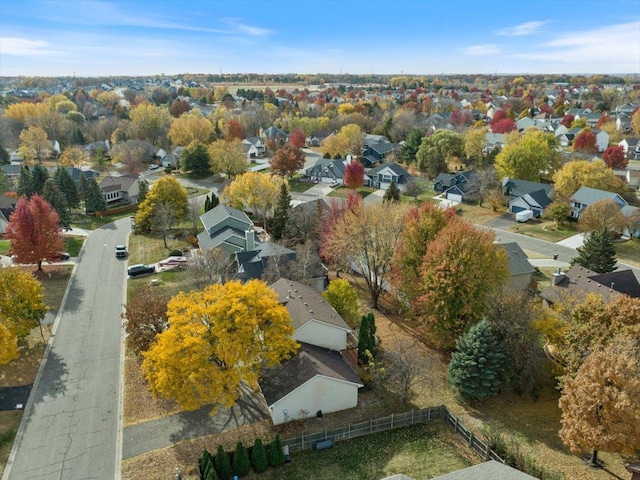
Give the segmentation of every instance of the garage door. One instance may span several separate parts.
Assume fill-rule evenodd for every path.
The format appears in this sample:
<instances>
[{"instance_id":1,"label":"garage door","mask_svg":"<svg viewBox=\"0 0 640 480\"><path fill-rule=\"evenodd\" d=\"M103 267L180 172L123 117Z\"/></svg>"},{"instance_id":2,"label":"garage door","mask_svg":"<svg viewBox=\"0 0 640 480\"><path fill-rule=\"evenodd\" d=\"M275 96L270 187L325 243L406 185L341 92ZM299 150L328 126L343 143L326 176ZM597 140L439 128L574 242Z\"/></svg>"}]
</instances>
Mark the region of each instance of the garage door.
<instances>
[{"instance_id":1,"label":"garage door","mask_svg":"<svg viewBox=\"0 0 640 480\"><path fill-rule=\"evenodd\" d=\"M453 201L462 202L462 195L449 193L448 195L447 193L447 199Z\"/></svg>"},{"instance_id":2,"label":"garage door","mask_svg":"<svg viewBox=\"0 0 640 480\"><path fill-rule=\"evenodd\" d=\"M527 210L526 208L518 206L512 206L511 208L511 212L514 213L523 212L521 211Z\"/></svg>"}]
</instances>

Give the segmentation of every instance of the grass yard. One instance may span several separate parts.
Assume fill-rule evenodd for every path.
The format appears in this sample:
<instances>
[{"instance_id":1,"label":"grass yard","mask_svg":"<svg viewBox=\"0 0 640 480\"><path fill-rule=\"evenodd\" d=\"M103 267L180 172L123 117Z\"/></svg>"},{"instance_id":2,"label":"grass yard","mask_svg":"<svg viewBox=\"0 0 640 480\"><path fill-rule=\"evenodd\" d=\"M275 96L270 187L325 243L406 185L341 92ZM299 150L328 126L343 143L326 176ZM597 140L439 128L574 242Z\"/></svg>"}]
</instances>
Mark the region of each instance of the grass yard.
<instances>
[{"instance_id":1,"label":"grass yard","mask_svg":"<svg viewBox=\"0 0 640 480\"><path fill-rule=\"evenodd\" d=\"M69 235L65 235L64 250L69 253L71 257L77 257L80 251L85 240L85 237L81 236Z\"/></svg>"},{"instance_id":2,"label":"grass yard","mask_svg":"<svg viewBox=\"0 0 640 480\"><path fill-rule=\"evenodd\" d=\"M22 411L15 410L17 411L6 411L0 412L0 475L2 475L4 471L4 467L6 463L12 447L13 441L17 432L22 416Z\"/></svg>"},{"instance_id":3,"label":"grass yard","mask_svg":"<svg viewBox=\"0 0 640 480\"><path fill-rule=\"evenodd\" d=\"M123 212L118 214L100 217L90 216L74 213L71 225L73 227L89 230L94 230L114 221L119 219L128 217L134 214L134 210L129 212Z\"/></svg>"},{"instance_id":4,"label":"grass yard","mask_svg":"<svg viewBox=\"0 0 640 480\"><path fill-rule=\"evenodd\" d=\"M505 212L501 211L494 212L492 208L485 206L474 205L465 203L462 203L456 206L457 210L460 211L463 217L473 223L481 225L500 216Z\"/></svg>"},{"instance_id":5,"label":"grass yard","mask_svg":"<svg viewBox=\"0 0 640 480\"><path fill-rule=\"evenodd\" d=\"M343 198L347 198L352 189L344 186L339 186L334 189L330 192L328 196L331 197ZM375 191L375 189L368 187L361 187L356 190L361 194L362 198L366 197Z\"/></svg>"},{"instance_id":6,"label":"grass yard","mask_svg":"<svg viewBox=\"0 0 640 480\"><path fill-rule=\"evenodd\" d=\"M515 225L509 229L510 231L538 238L552 242L558 242L574 235L578 232L574 223L570 223L556 228L554 222L546 221L540 222L529 222Z\"/></svg>"},{"instance_id":7,"label":"grass yard","mask_svg":"<svg viewBox=\"0 0 640 480\"><path fill-rule=\"evenodd\" d=\"M10 247L10 240L8 240L0 239L0 255L8 255Z\"/></svg>"},{"instance_id":8,"label":"grass yard","mask_svg":"<svg viewBox=\"0 0 640 480\"><path fill-rule=\"evenodd\" d=\"M375 434L337 443L333 448L317 453L312 451L294 452L292 462L277 470L270 469L261 474L250 473L246 478L250 479L323 480L344 479L348 480L377 479L397 473L403 473L417 480L427 479L479 463L479 459L439 420L429 423ZM214 453L219 443L225 445L228 450L232 450L234 443L225 440L224 435L213 435L165 449L151 458L151 454L135 457L123 463L123 478L128 480L152 478L170 478L176 466L180 465L183 480L198 479L197 460L205 447ZM243 431L244 427L238 433L246 445L251 445L254 437Z\"/></svg>"},{"instance_id":9,"label":"grass yard","mask_svg":"<svg viewBox=\"0 0 640 480\"><path fill-rule=\"evenodd\" d=\"M615 247L618 259L624 263L627 263L634 266L640 267L640 239L635 239L624 242L615 243Z\"/></svg>"},{"instance_id":10,"label":"grass yard","mask_svg":"<svg viewBox=\"0 0 640 480\"><path fill-rule=\"evenodd\" d=\"M156 234L146 234L144 235L131 235L129 238L129 265L141 263L155 263L168 257L170 252L175 249L181 250L185 248L191 248L191 246L185 239L171 239L167 238L167 244L168 248L165 249L162 235Z\"/></svg>"},{"instance_id":11,"label":"grass yard","mask_svg":"<svg viewBox=\"0 0 640 480\"><path fill-rule=\"evenodd\" d=\"M295 177L288 180L288 184L289 192L302 193L306 191L314 185L314 183L309 181L303 181L300 179Z\"/></svg>"}]
</instances>

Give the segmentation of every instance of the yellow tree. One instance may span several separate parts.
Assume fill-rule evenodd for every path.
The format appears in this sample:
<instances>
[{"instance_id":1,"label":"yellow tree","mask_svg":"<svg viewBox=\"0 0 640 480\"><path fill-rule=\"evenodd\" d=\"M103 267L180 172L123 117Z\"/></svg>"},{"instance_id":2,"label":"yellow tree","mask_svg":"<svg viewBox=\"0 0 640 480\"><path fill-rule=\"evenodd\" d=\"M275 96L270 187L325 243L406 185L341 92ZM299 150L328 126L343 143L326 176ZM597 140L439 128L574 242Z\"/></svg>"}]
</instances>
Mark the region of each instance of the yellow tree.
<instances>
[{"instance_id":1,"label":"yellow tree","mask_svg":"<svg viewBox=\"0 0 640 480\"><path fill-rule=\"evenodd\" d=\"M265 229L267 219L272 216L277 205L280 194L281 185L284 181L281 177L255 172L248 172L236 177L224 191L222 195L223 199L227 201L235 208L242 210L249 210L263 218Z\"/></svg>"},{"instance_id":2,"label":"yellow tree","mask_svg":"<svg viewBox=\"0 0 640 480\"><path fill-rule=\"evenodd\" d=\"M350 124L342 127L338 135L338 137L342 138L347 149L347 153L350 153L354 155L360 155L362 152L363 141L362 130L358 125L354 124Z\"/></svg>"},{"instance_id":3,"label":"yellow tree","mask_svg":"<svg viewBox=\"0 0 640 480\"><path fill-rule=\"evenodd\" d=\"M162 216L162 212L170 211L172 217L174 222L178 222L187 216L188 210L188 197L186 192L175 177L171 176L166 176L161 178L152 185L144 200L139 206L135 217L136 223L139 229L145 232L149 232L153 227L163 227L158 223L165 223L160 221ZM164 228L157 228L166 231L166 223Z\"/></svg>"},{"instance_id":4,"label":"yellow tree","mask_svg":"<svg viewBox=\"0 0 640 480\"><path fill-rule=\"evenodd\" d=\"M5 113L7 117L23 122L29 121L42 115L49 110L49 106L44 103L40 103L36 104L28 102L22 102L14 104L8 106Z\"/></svg>"},{"instance_id":5,"label":"yellow tree","mask_svg":"<svg viewBox=\"0 0 640 480\"><path fill-rule=\"evenodd\" d=\"M88 158L87 152L84 151L80 146L74 145L64 149L59 159L59 164L65 166L70 166L81 167Z\"/></svg>"},{"instance_id":6,"label":"yellow tree","mask_svg":"<svg viewBox=\"0 0 640 480\"><path fill-rule=\"evenodd\" d=\"M466 157L471 160L474 165L481 166L484 159L484 152L486 128L473 128L465 134L464 152Z\"/></svg>"},{"instance_id":7,"label":"yellow tree","mask_svg":"<svg viewBox=\"0 0 640 480\"><path fill-rule=\"evenodd\" d=\"M505 138L505 147L497 156L495 162L495 168L501 178L508 177L532 181L540 181L541 177L549 176L559 168L561 156L557 149L557 141L552 134L533 129L529 129L524 135L516 132L508 134Z\"/></svg>"},{"instance_id":8,"label":"yellow tree","mask_svg":"<svg viewBox=\"0 0 640 480\"><path fill-rule=\"evenodd\" d=\"M149 103L145 103L137 106L130 113L130 117L136 131L137 139L146 140L155 145L163 144L166 135L171 123L172 118L166 106L156 106Z\"/></svg>"},{"instance_id":9,"label":"yellow tree","mask_svg":"<svg viewBox=\"0 0 640 480\"><path fill-rule=\"evenodd\" d=\"M613 172L602 160L597 160L593 161L573 161L567 163L553 175L554 185L556 196L564 198L568 198L583 186L607 191L620 193L626 190L623 180L619 179Z\"/></svg>"},{"instance_id":10,"label":"yellow tree","mask_svg":"<svg viewBox=\"0 0 640 480\"><path fill-rule=\"evenodd\" d=\"M200 115L199 110L194 112L184 113L178 118L172 122L168 135L173 145L178 145L185 146L191 144L194 140L204 144L209 142L213 129L212 123L207 118Z\"/></svg>"},{"instance_id":11,"label":"yellow tree","mask_svg":"<svg viewBox=\"0 0 640 480\"><path fill-rule=\"evenodd\" d=\"M631 127L635 135L640 135L640 109L636 109L636 111L632 114L631 121Z\"/></svg>"},{"instance_id":12,"label":"yellow tree","mask_svg":"<svg viewBox=\"0 0 640 480\"><path fill-rule=\"evenodd\" d=\"M338 135L331 135L324 140L321 146L320 150L323 155L332 158L338 158L345 157L348 152L349 152L349 148L344 138Z\"/></svg>"},{"instance_id":13,"label":"yellow tree","mask_svg":"<svg viewBox=\"0 0 640 480\"><path fill-rule=\"evenodd\" d=\"M156 342L143 356L142 370L153 393L176 401L183 409L194 410L205 405L214 404L213 414L219 406L231 407L239 397L242 383L257 389L259 376L263 366L273 366L290 357L299 347L291 337L294 331L288 312L279 301L277 294L262 281L252 280L244 284L238 281L211 285L202 290L179 294L168 303L168 329L159 335Z\"/></svg>"},{"instance_id":14,"label":"yellow tree","mask_svg":"<svg viewBox=\"0 0 640 480\"><path fill-rule=\"evenodd\" d=\"M31 330L37 326L44 317L47 310L44 300L41 283L29 273L16 268L2 268L0 272L0 366L18 357L17 340L26 336Z\"/></svg>"},{"instance_id":15,"label":"yellow tree","mask_svg":"<svg viewBox=\"0 0 640 480\"><path fill-rule=\"evenodd\" d=\"M52 145L48 138L46 132L41 128L33 126L29 126L28 129L22 131L19 136L20 145L19 152L22 157L29 161L36 161L39 163L51 153Z\"/></svg>"},{"instance_id":16,"label":"yellow tree","mask_svg":"<svg viewBox=\"0 0 640 480\"><path fill-rule=\"evenodd\" d=\"M584 232L601 232L606 228L612 232L621 232L625 226L625 218L621 211L619 206L611 199L605 199L593 203L586 208L580 216L579 225L580 230Z\"/></svg>"},{"instance_id":17,"label":"yellow tree","mask_svg":"<svg viewBox=\"0 0 640 480\"><path fill-rule=\"evenodd\" d=\"M358 297L357 290L345 279L335 279L330 282L327 289L321 294L337 312L347 321L353 325L358 321L359 317Z\"/></svg>"},{"instance_id":18,"label":"yellow tree","mask_svg":"<svg viewBox=\"0 0 640 480\"><path fill-rule=\"evenodd\" d=\"M208 149L209 153L211 171L215 174L222 173L229 177L241 174L247 171L247 159L242 142L238 140L229 141L225 140L217 140L209 145Z\"/></svg>"},{"instance_id":19,"label":"yellow tree","mask_svg":"<svg viewBox=\"0 0 640 480\"><path fill-rule=\"evenodd\" d=\"M590 464L598 466L598 450L633 455L640 447L640 346L638 336L635 336L619 336L606 347L599 349L588 355L574 378L568 380L564 386L559 405L562 411L560 437L564 443L575 453L591 450Z\"/></svg>"},{"instance_id":20,"label":"yellow tree","mask_svg":"<svg viewBox=\"0 0 640 480\"><path fill-rule=\"evenodd\" d=\"M117 92L109 91L103 92L98 92L95 96L96 101L106 106L108 109L113 110L118 103L120 97Z\"/></svg>"}]
</instances>

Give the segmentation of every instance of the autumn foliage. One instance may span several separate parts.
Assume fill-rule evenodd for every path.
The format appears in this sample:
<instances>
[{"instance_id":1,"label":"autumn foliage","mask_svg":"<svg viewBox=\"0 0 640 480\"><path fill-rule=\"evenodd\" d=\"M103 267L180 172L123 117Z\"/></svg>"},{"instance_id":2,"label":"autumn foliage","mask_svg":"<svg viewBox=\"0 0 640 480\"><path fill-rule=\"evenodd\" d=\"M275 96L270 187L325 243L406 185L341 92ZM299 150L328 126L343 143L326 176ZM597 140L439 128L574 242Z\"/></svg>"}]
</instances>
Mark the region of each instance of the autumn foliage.
<instances>
[{"instance_id":1,"label":"autumn foliage","mask_svg":"<svg viewBox=\"0 0 640 480\"><path fill-rule=\"evenodd\" d=\"M286 359L297 350L298 345L291 337L294 330L287 310L280 302L276 293L263 282L252 280L244 284L238 281L211 285L202 290L179 294L170 300L168 307L169 328L158 336L157 341L143 356L142 370L153 393L176 401L183 409L194 410L205 405L214 404L214 414L218 406L232 407L239 396L241 383L245 383L252 388L258 388L258 379L263 366L273 366Z\"/></svg>"},{"instance_id":2,"label":"autumn foliage","mask_svg":"<svg viewBox=\"0 0 640 480\"><path fill-rule=\"evenodd\" d=\"M15 210L10 217L4 237L11 240L11 246L10 253L16 256L18 263L37 264L39 270L42 269L42 260L53 259L56 254L62 250L63 244L63 238L59 224L59 216L41 196L36 194L29 199L21 198Z\"/></svg>"},{"instance_id":3,"label":"autumn foliage","mask_svg":"<svg viewBox=\"0 0 640 480\"><path fill-rule=\"evenodd\" d=\"M628 162L623 147L619 146L613 146L606 149L602 156L605 163L609 168L614 169L626 169Z\"/></svg>"},{"instance_id":4,"label":"autumn foliage","mask_svg":"<svg viewBox=\"0 0 640 480\"><path fill-rule=\"evenodd\" d=\"M588 130L584 130L575 137L573 143L572 147L574 152L582 152L592 154L596 154L599 150L597 144L596 134Z\"/></svg>"},{"instance_id":5,"label":"autumn foliage","mask_svg":"<svg viewBox=\"0 0 640 480\"><path fill-rule=\"evenodd\" d=\"M297 148L301 148L305 146L306 142L306 136L302 128L298 127L293 130L289 136L289 143Z\"/></svg>"},{"instance_id":6,"label":"autumn foliage","mask_svg":"<svg viewBox=\"0 0 640 480\"><path fill-rule=\"evenodd\" d=\"M346 165L345 170L343 182L348 188L356 189L364 185L364 176L365 172L364 167L362 163L358 161L352 161Z\"/></svg>"},{"instance_id":7,"label":"autumn foliage","mask_svg":"<svg viewBox=\"0 0 640 480\"><path fill-rule=\"evenodd\" d=\"M159 289L149 285L146 285L139 288L132 297L125 307L125 312L123 316L126 320L125 327L127 334L127 342L130 348L137 354L148 350L156 340L157 335L165 330L167 326L167 306L169 298L161 293Z\"/></svg>"},{"instance_id":8,"label":"autumn foliage","mask_svg":"<svg viewBox=\"0 0 640 480\"><path fill-rule=\"evenodd\" d=\"M293 176L296 172L304 167L305 157L305 153L291 143L289 143L278 149L270 161L272 172L283 177L288 176Z\"/></svg>"}]
</instances>

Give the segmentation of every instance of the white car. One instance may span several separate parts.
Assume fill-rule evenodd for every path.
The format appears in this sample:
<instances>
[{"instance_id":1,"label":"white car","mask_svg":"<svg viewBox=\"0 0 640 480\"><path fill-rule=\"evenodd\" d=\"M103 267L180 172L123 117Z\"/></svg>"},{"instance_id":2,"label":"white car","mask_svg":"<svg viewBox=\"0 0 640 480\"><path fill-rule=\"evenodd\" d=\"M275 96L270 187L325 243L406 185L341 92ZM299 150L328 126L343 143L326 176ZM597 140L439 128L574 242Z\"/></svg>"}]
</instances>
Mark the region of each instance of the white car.
<instances>
[{"instance_id":1,"label":"white car","mask_svg":"<svg viewBox=\"0 0 640 480\"><path fill-rule=\"evenodd\" d=\"M160 166L156 164L152 164L149 166L149 170L154 170L160 168Z\"/></svg>"},{"instance_id":2,"label":"white car","mask_svg":"<svg viewBox=\"0 0 640 480\"><path fill-rule=\"evenodd\" d=\"M332 188L334 188L340 185L339 184L337 181L334 181L329 184L329 186Z\"/></svg>"}]
</instances>

